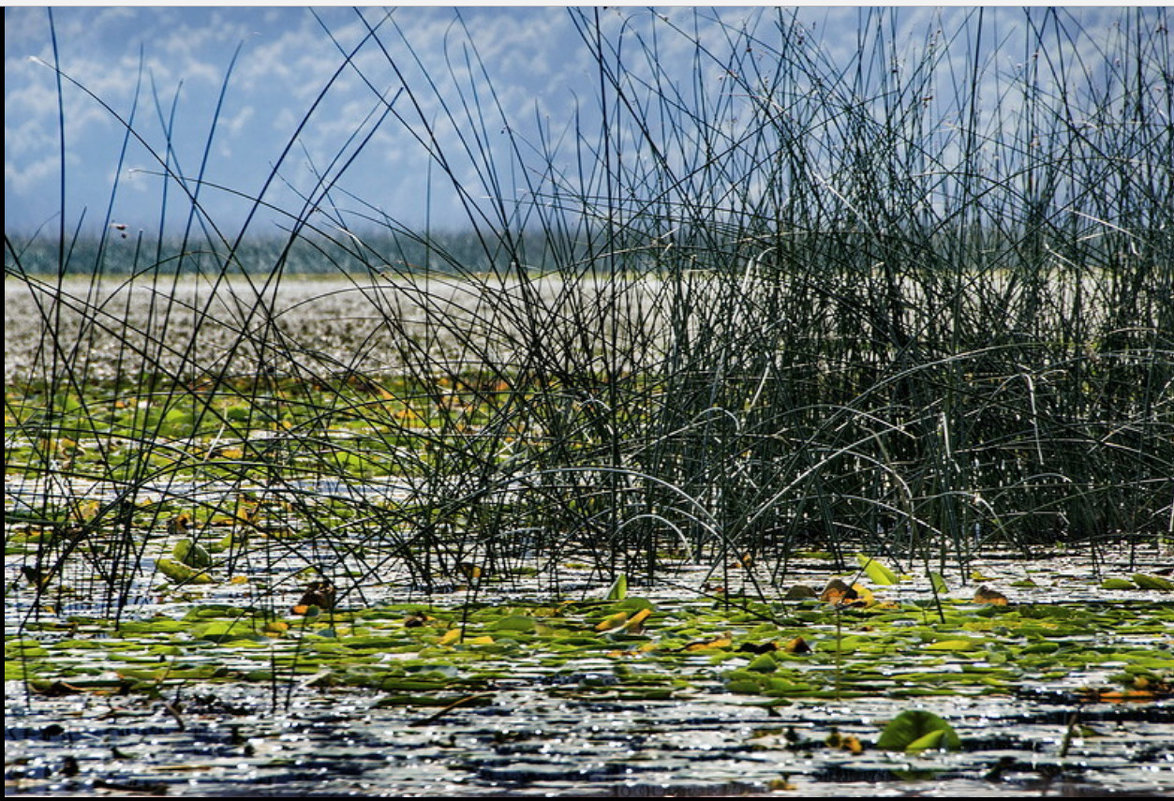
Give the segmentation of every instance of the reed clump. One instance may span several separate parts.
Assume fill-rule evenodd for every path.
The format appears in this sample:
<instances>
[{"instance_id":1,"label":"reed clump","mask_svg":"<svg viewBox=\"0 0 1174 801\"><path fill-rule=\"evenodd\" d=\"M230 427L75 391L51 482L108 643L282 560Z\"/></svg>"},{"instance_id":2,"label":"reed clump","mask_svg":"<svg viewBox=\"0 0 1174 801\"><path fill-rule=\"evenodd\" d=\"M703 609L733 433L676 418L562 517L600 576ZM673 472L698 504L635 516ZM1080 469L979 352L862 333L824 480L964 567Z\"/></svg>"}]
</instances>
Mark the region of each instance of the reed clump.
<instances>
[{"instance_id":1,"label":"reed clump","mask_svg":"<svg viewBox=\"0 0 1174 801\"><path fill-rule=\"evenodd\" d=\"M364 12L364 52L380 53L404 87L398 103L383 99L384 124L410 127L433 166L435 182L468 201L464 233L405 226L358 197L333 205L346 161L362 143L347 142L304 206L283 210L289 237L269 242L207 218L190 189L191 223L115 253L111 242L6 238L6 304L24 303L32 327L6 381L6 509L9 528L38 536L29 558L39 571L81 571L120 609L181 512L197 541L218 542L229 573L277 566L288 579L307 566L332 576L343 598L392 575L427 589L476 575L510 576L533 564L552 589L569 559L652 582L679 562L703 562L722 572L753 557L761 591L783 579L795 549L868 550L903 565L963 568L984 547L1135 545L1170 537L1174 516L1174 134L1174 80L1163 9L1122 10L1119 26L1097 40L1057 10L1034 10L1022 32L1023 63L1010 70L974 55L991 32L977 10L955 31L929 31L912 64L890 29L890 11L863 10L857 48L847 63L831 63L790 11L769 10L733 25L696 10L697 27L634 11L618 21L587 9L567 11L598 68L598 92L568 136L527 138L502 113L491 85L455 82L438 118L420 111L439 85L407 74L414 54L391 18ZM682 38L695 49L691 74L668 73L659 50ZM328 291L308 291L292 276L309 271L333 275ZM1051 57L1092 40L1095 62ZM721 30L723 48L702 43L701 24ZM165 182L194 186L161 156ZM466 132L444 150L441 129ZM506 198L500 187L522 183L524 195ZM482 147L492 129L508 146Z\"/></svg>"}]
</instances>

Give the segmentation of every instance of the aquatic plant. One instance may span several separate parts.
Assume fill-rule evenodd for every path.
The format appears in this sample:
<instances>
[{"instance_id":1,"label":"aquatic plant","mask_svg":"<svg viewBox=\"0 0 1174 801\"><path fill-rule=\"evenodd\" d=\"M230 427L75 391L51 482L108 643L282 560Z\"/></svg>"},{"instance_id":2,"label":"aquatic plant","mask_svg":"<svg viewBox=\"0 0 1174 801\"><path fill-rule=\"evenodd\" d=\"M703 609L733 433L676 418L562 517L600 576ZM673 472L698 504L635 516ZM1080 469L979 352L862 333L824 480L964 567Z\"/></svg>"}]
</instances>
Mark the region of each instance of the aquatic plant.
<instances>
[{"instance_id":1,"label":"aquatic plant","mask_svg":"<svg viewBox=\"0 0 1174 801\"><path fill-rule=\"evenodd\" d=\"M1169 537L1174 523L1174 229L1171 59L1162 9L1125 10L1092 63L1048 58L1092 37L1055 8L1028 17L1018 72L957 55L990 34L978 9L954 32L929 31L918 61L903 65L884 10L863 10L857 50L847 64L832 63L785 9L732 23L697 9L693 28L644 12L567 11L598 68L598 96L584 102L600 123L529 141L504 117L472 35L455 25L463 60L447 87L411 68L417 55L389 12L356 11L366 34L341 56L258 190L207 185L203 179L222 107L214 108L199 172L187 175L172 157L173 130L149 133L138 106L115 110L76 76L56 74L125 125L125 143L152 154L165 187L162 221L180 204L187 225L140 235L131 250L114 248L109 217L96 244L72 233L63 211L57 230L25 240L6 233L6 302L29 327L5 378L6 543L26 554L36 613L51 594L78 587L120 616L154 569L175 581L264 575L255 603L273 613L304 588L303 569L334 582L340 603L362 603L364 586L391 579L420 589L503 580L532 564L553 594L568 561L590 564L598 581L657 582L683 561L709 564L725 586L742 577L763 598L783 583L797 548L880 555L900 570L961 571L982 548L1069 545L1099 551ZM339 204L342 177L380 124L411 129L435 175L467 204L466 234L406 227L361 197ZM343 143L300 204L273 209L266 193L339 76L355 73L372 87L373 118ZM244 193L252 207L242 220L212 220L200 199L213 190ZM672 36L695 48L692 74L667 75L657 52ZM291 300L294 271L310 262L342 282ZM258 239L250 225L263 207L287 220L284 241ZM350 309L326 327L295 318L334 301ZM211 565L172 558L177 538L206 550ZM699 25L719 26L725 49L703 45ZM462 132L457 150L439 150L441 126ZM423 99L439 100L440 118L425 112ZM483 146L500 129L506 149Z\"/></svg>"}]
</instances>

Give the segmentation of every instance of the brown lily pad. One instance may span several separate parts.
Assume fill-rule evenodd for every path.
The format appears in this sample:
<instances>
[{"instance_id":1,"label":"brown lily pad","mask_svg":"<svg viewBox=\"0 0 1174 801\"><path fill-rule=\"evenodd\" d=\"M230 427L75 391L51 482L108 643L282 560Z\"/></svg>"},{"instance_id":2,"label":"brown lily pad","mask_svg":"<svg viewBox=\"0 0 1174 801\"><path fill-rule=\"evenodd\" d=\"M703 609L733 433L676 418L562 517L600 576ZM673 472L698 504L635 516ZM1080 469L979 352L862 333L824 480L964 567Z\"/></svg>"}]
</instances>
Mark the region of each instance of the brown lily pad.
<instances>
[{"instance_id":1,"label":"brown lily pad","mask_svg":"<svg viewBox=\"0 0 1174 801\"><path fill-rule=\"evenodd\" d=\"M1001 593L985 586L980 586L976 592L973 601L977 603L1001 606L1005 606L1009 603L1007 597Z\"/></svg>"}]
</instances>

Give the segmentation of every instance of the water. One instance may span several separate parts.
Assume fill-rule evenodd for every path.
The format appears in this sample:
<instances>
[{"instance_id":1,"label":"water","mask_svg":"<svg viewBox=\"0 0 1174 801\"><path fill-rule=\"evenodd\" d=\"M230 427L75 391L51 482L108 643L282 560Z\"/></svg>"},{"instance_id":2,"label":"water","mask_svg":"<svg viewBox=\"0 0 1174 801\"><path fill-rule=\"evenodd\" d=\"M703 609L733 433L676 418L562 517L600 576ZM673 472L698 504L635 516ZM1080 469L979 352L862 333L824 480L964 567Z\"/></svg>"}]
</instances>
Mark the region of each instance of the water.
<instances>
[{"instance_id":1,"label":"water","mask_svg":"<svg viewBox=\"0 0 1174 801\"><path fill-rule=\"evenodd\" d=\"M485 653L460 668L491 676L468 701L451 707L387 704L388 693L330 685L307 675L300 684L163 682L160 694L119 694L116 681L57 697L27 693L19 681L6 681L6 785L9 792L65 795L132 791L183 794L536 795L737 795L785 791L809 796L884 795L966 796L1150 794L1174 792L1174 701L1168 698L1142 703L1081 702L1076 689L1100 678L1096 672L1020 681L1013 693L977 693L925 698L888 697L880 686L874 695L854 698L767 698L728 692L722 675L747 657L714 662L711 652L684 654L672 661L654 653L617 658L589 649L567 652L557 664L526 648ZM979 564L1008 587L1020 576L1034 575L1040 587L1008 589L1016 602L1057 602L1056 587L1071 584L1065 603L1112 603L1111 594L1072 581L1084 559L1053 559L1044 564L993 558ZM965 744L963 751L915 756L879 751L873 746L884 722L908 708L935 709L949 720ZM640 691L632 676L666 673L685 679L664 698ZM664 587L639 589L667 609L687 602L689 592ZM888 598L915 599L925 591L918 581L878 589ZM826 745L832 732L858 738L865 748L859 755ZM815 562L798 564L794 579L815 582L828 566ZM1120 648L1152 644L1153 635L1123 633L1113 639ZM436 609L456 608L468 594L434 595ZM392 647L378 663L388 667L416 657ZM214 585L195 603L227 600L230 589ZM396 597L397 587L392 583L371 592L372 605ZM678 576L684 588L699 580L699 574ZM1133 591L1132 601L1163 596ZM188 653L229 653L211 646Z\"/></svg>"},{"instance_id":2,"label":"water","mask_svg":"<svg viewBox=\"0 0 1174 801\"><path fill-rule=\"evenodd\" d=\"M869 750L857 756L821 745L832 728L868 741L876 735L876 722L892 716L904 705L879 699L836 704L801 701L771 710L715 691L666 702L614 702L604 694L553 701L531 687L500 688L491 705L452 713L431 725L417 726L423 716L416 711L375 709L365 694L332 692L299 696L288 713L270 715L261 693L241 690L203 694L193 688L179 717L144 699L36 699L33 707L10 705L6 726L7 787L29 793L70 793L94 790L95 782L161 784L172 794L378 794L383 795L578 794L645 795L708 793L751 794L789 783L798 795L846 795L865 785L869 794L990 795L1070 790L1146 793L1174 789L1174 760L1169 751L1174 712L1168 705L1146 708L1099 705L1082 710L1082 721L1098 730L1098 736L1074 740L1066 757L1056 755L1071 709L1045 701L961 699L952 704L954 725L966 744L965 752L913 758ZM792 747L783 735L789 727L799 734L801 744ZM69 756L77 761L77 774L64 775ZM900 778L908 772L924 772L918 779ZM47 720L61 721L51 732Z\"/></svg>"}]
</instances>

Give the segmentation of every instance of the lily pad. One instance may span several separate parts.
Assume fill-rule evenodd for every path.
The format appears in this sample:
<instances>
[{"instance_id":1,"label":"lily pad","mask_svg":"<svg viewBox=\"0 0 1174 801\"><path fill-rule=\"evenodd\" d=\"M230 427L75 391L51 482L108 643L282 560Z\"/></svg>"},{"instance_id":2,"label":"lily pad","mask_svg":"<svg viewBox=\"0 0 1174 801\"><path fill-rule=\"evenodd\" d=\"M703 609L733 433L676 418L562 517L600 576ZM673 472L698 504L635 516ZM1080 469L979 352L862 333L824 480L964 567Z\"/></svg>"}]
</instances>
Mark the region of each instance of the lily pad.
<instances>
[{"instance_id":1,"label":"lily pad","mask_svg":"<svg viewBox=\"0 0 1174 801\"><path fill-rule=\"evenodd\" d=\"M877 742L877 747L889 751L903 751L909 753L915 753L931 748L938 748L954 751L961 749L961 741L952 726L935 714L924 710L906 710L888 723Z\"/></svg>"},{"instance_id":2,"label":"lily pad","mask_svg":"<svg viewBox=\"0 0 1174 801\"><path fill-rule=\"evenodd\" d=\"M156 563L157 568L169 579L178 583L185 583L202 584L213 583L213 579L208 573L200 571L181 562L169 559L159 559Z\"/></svg>"},{"instance_id":3,"label":"lily pad","mask_svg":"<svg viewBox=\"0 0 1174 801\"><path fill-rule=\"evenodd\" d=\"M873 558L860 554L856 554L857 562L864 568L865 572L874 583L882 585L889 585L896 584L899 580L897 575L890 569L882 563Z\"/></svg>"},{"instance_id":4,"label":"lily pad","mask_svg":"<svg viewBox=\"0 0 1174 801\"><path fill-rule=\"evenodd\" d=\"M607 600L623 600L627 594L627 581L626 574L619 574L611 586L606 596Z\"/></svg>"},{"instance_id":5,"label":"lily pad","mask_svg":"<svg viewBox=\"0 0 1174 801\"><path fill-rule=\"evenodd\" d=\"M1165 591L1174 591L1174 583L1167 579L1154 575L1137 573L1131 576L1132 580L1141 589Z\"/></svg>"},{"instance_id":6,"label":"lily pad","mask_svg":"<svg viewBox=\"0 0 1174 801\"><path fill-rule=\"evenodd\" d=\"M206 568L212 566L212 558L207 550L189 538L183 538L178 541L173 549L172 554L178 562L193 568Z\"/></svg>"},{"instance_id":7,"label":"lily pad","mask_svg":"<svg viewBox=\"0 0 1174 801\"><path fill-rule=\"evenodd\" d=\"M486 629L492 631L505 631L527 633L534 633L536 625L534 619L521 615L508 615L486 625Z\"/></svg>"}]
</instances>

